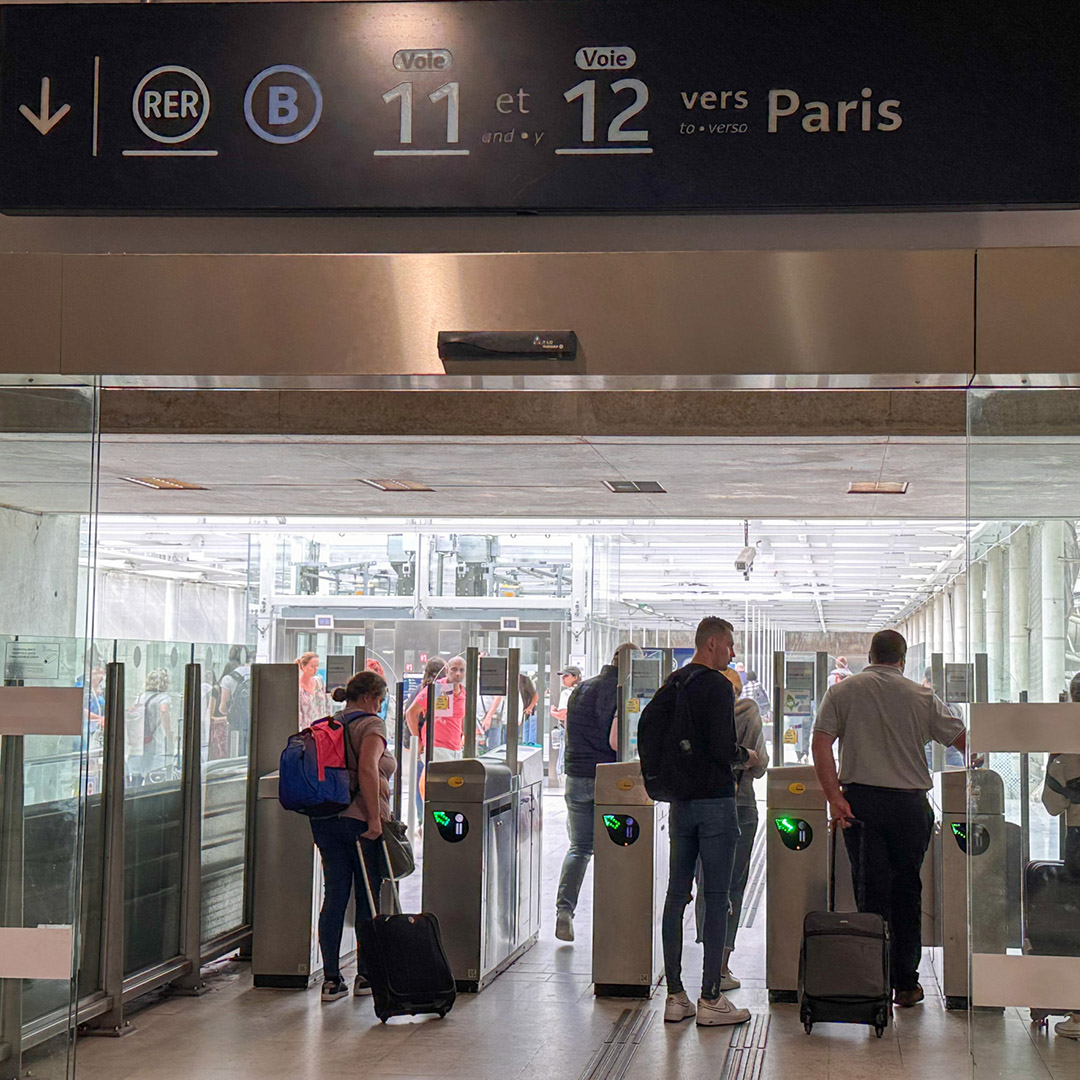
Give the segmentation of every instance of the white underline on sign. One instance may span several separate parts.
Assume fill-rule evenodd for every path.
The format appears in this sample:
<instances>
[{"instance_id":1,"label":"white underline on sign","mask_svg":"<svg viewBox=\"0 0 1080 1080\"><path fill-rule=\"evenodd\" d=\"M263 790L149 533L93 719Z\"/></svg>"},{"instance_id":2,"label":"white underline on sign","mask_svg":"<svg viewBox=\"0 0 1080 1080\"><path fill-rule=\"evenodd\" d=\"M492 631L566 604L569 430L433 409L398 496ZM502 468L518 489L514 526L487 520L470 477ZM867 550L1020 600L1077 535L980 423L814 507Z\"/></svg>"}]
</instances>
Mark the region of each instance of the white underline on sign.
<instances>
[{"instance_id":1,"label":"white underline on sign","mask_svg":"<svg viewBox=\"0 0 1080 1080\"><path fill-rule=\"evenodd\" d=\"M177 156L200 157L215 157L219 155L219 150L174 150L162 149L160 150L123 150L122 155L128 157L162 157Z\"/></svg>"},{"instance_id":2,"label":"white underline on sign","mask_svg":"<svg viewBox=\"0 0 1080 1080\"><path fill-rule=\"evenodd\" d=\"M93 109L92 142L92 156L98 156L99 112L100 61L100 56L95 56L94 61Z\"/></svg>"},{"instance_id":3,"label":"white underline on sign","mask_svg":"<svg viewBox=\"0 0 1080 1080\"><path fill-rule=\"evenodd\" d=\"M389 150L377 150L373 151L374 156L468 156L471 152L466 149L437 149L431 150L415 149L393 149Z\"/></svg>"},{"instance_id":4,"label":"white underline on sign","mask_svg":"<svg viewBox=\"0 0 1080 1080\"><path fill-rule=\"evenodd\" d=\"M610 155L643 154L653 154L653 147L625 147L623 148L561 148L554 150L557 155L599 156Z\"/></svg>"}]
</instances>

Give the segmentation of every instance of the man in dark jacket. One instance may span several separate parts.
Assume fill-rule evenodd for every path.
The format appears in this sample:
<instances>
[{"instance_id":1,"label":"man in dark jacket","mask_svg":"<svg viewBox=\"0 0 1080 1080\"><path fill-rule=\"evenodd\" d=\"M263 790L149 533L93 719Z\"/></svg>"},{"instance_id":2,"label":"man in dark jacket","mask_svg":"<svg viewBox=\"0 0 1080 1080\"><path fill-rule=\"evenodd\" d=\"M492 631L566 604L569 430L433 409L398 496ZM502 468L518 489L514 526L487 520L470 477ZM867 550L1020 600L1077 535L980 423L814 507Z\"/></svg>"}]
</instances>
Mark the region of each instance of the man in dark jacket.
<instances>
[{"instance_id":1,"label":"man in dark jacket","mask_svg":"<svg viewBox=\"0 0 1080 1080\"><path fill-rule=\"evenodd\" d=\"M611 664L605 665L598 675L577 685L569 700L566 713L565 792L570 847L563 863L557 895L556 937L563 941L574 941L573 919L582 883L593 853L595 772L597 764L614 762L616 758L614 724L617 708L618 666L620 654L625 651L639 651L635 644L623 644L617 649Z\"/></svg>"}]
</instances>

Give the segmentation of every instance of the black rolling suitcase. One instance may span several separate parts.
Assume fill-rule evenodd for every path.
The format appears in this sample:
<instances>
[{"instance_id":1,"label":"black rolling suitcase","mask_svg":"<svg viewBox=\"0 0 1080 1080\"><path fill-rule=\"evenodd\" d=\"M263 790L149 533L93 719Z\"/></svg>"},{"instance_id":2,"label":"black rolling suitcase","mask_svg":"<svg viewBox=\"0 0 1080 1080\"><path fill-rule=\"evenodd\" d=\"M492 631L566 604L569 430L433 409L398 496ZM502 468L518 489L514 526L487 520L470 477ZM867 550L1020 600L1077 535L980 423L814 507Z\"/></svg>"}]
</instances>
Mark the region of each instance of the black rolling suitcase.
<instances>
[{"instance_id":1,"label":"black rolling suitcase","mask_svg":"<svg viewBox=\"0 0 1080 1080\"><path fill-rule=\"evenodd\" d=\"M385 843L383 847L398 914L376 916L373 920L358 923L356 929L367 968L367 976L372 988L375 1013L383 1023L392 1016L436 1013L441 1019L452 1008L456 997L456 984L442 943L438 921L432 913L406 914L400 912L400 901ZM366 864L358 847L363 875L371 910L375 910Z\"/></svg>"},{"instance_id":2,"label":"black rolling suitcase","mask_svg":"<svg viewBox=\"0 0 1080 1080\"><path fill-rule=\"evenodd\" d=\"M892 1008L889 931L881 916L868 913L840 913L832 910L835 887L835 848L842 841L836 833L835 822L831 837L829 911L810 912L805 916L799 976L800 1018L808 1034L816 1023L825 1022L866 1024L874 1027L876 1035L880 1038L891 1020ZM865 856L860 861L860 878L865 879Z\"/></svg>"}]
</instances>

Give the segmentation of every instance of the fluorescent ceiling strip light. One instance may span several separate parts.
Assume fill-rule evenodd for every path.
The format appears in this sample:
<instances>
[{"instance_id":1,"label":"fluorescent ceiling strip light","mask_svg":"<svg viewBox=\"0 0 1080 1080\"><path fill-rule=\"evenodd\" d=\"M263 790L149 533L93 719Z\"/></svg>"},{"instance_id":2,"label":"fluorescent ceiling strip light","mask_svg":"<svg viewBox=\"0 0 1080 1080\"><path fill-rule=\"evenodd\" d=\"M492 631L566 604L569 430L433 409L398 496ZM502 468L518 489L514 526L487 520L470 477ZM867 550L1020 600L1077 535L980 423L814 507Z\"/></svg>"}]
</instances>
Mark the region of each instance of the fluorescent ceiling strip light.
<instances>
[{"instance_id":1,"label":"fluorescent ceiling strip light","mask_svg":"<svg viewBox=\"0 0 1080 1080\"><path fill-rule=\"evenodd\" d=\"M208 490L203 486L179 480L174 478L156 477L140 477L122 476L118 479L140 486L157 490Z\"/></svg>"}]
</instances>

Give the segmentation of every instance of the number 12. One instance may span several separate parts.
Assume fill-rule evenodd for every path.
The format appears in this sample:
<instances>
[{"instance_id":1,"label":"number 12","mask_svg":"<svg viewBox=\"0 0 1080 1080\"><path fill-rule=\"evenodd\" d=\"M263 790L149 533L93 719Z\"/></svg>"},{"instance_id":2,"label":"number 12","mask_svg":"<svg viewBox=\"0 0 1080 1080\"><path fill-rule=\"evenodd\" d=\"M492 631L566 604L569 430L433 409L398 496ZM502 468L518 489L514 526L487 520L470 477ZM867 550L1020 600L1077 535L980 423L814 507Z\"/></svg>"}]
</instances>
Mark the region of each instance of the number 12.
<instances>
[{"instance_id":1,"label":"number 12","mask_svg":"<svg viewBox=\"0 0 1080 1080\"><path fill-rule=\"evenodd\" d=\"M382 95L383 102L389 104L395 100L400 100L400 114L399 143L404 144L412 144L413 98L413 82L403 82ZM459 140L459 82L451 82L441 86L426 96L433 103L437 103L443 99L447 100L446 142L456 144Z\"/></svg>"},{"instance_id":2,"label":"number 12","mask_svg":"<svg viewBox=\"0 0 1080 1080\"><path fill-rule=\"evenodd\" d=\"M616 94L624 90L632 90L635 94L635 102L616 115L609 125L607 135L608 142L648 141L649 135L648 130L623 130L623 124L642 112L649 100L648 86L640 80L627 78L617 81L610 86L611 91ZM567 102L582 99L582 142L595 142L596 110L596 80L585 80L565 92L564 97Z\"/></svg>"}]
</instances>

